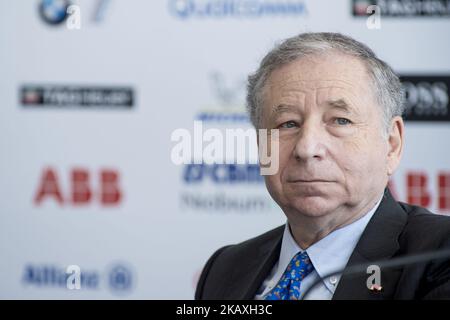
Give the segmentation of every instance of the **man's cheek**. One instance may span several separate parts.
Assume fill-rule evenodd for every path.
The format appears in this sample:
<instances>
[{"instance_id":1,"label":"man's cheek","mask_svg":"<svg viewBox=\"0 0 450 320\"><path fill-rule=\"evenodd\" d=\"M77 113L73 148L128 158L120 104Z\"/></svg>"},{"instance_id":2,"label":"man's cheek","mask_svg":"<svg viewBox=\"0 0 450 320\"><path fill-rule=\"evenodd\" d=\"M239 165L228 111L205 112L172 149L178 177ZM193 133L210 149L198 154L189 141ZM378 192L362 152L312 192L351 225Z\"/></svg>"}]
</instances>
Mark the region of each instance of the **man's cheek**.
<instances>
[{"instance_id":1,"label":"man's cheek","mask_svg":"<svg viewBox=\"0 0 450 320\"><path fill-rule=\"evenodd\" d=\"M265 176L265 183L270 195L275 199L277 200L281 198L283 198L283 186L281 182L279 177L275 175L271 175L273 176Z\"/></svg>"},{"instance_id":2,"label":"man's cheek","mask_svg":"<svg viewBox=\"0 0 450 320\"><path fill-rule=\"evenodd\" d=\"M278 156L280 171L285 167L287 166L290 159L290 158L294 156L294 150L295 146L291 143L288 143L280 141L279 151L278 155L274 156Z\"/></svg>"}]
</instances>

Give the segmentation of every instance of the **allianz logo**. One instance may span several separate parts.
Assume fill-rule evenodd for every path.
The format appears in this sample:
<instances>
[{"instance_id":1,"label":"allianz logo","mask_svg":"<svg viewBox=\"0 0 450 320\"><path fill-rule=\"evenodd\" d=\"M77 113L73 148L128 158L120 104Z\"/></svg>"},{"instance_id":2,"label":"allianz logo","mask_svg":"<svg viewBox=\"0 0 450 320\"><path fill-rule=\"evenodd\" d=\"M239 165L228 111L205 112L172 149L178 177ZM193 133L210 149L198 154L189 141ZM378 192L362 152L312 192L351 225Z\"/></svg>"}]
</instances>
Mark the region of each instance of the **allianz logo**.
<instances>
[{"instance_id":1,"label":"allianz logo","mask_svg":"<svg viewBox=\"0 0 450 320\"><path fill-rule=\"evenodd\" d=\"M107 287L112 291L116 291L125 292L130 290L133 286L133 280L134 276L129 267L122 264L117 264L109 268L104 272L82 269L76 265L71 265L66 268L51 264L34 265L30 263L25 265L22 277L22 281L23 285L41 288L50 288L72 290L98 290Z\"/></svg>"}]
</instances>

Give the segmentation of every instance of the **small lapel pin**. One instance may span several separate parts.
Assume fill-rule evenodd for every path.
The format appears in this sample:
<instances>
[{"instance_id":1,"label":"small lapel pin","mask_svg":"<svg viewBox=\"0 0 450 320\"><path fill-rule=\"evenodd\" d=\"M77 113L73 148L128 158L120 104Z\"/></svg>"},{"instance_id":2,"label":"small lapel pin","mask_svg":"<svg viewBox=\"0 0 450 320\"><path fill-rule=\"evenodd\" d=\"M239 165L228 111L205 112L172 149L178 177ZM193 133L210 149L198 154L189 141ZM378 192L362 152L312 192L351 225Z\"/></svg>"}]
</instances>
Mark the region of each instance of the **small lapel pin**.
<instances>
[{"instance_id":1,"label":"small lapel pin","mask_svg":"<svg viewBox=\"0 0 450 320\"><path fill-rule=\"evenodd\" d=\"M371 285L369 289L369 290L374 292L378 292L382 291L383 287L377 284L373 284L375 285Z\"/></svg>"}]
</instances>

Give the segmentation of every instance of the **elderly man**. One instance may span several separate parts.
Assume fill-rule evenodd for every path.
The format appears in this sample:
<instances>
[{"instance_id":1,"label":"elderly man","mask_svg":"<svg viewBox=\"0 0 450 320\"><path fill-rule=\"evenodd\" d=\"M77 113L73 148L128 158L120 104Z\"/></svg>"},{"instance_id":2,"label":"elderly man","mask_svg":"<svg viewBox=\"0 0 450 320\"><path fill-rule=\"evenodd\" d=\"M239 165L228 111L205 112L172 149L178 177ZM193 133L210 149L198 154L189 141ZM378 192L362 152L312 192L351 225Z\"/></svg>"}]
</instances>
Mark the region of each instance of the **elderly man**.
<instances>
[{"instance_id":1,"label":"elderly man","mask_svg":"<svg viewBox=\"0 0 450 320\"><path fill-rule=\"evenodd\" d=\"M212 255L202 272L195 295L197 299L370 299L423 299L450 298L450 262L448 258L422 260L416 263L382 267L381 262L450 248L450 218L433 214L423 208L395 201L387 188L388 180L399 164L404 144L404 124L401 116L404 96L399 79L388 65L377 57L366 45L338 33L305 33L286 40L267 54L254 74L248 78L248 108L255 128L278 129L279 145L279 168L276 174L265 176L267 189L288 218L285 225L242 243L221 248ZM377 266L363 272L345 272L326 277L331 273L344 269L350 271L353 266L373 265Z\"/></svg>"}]
</instances>

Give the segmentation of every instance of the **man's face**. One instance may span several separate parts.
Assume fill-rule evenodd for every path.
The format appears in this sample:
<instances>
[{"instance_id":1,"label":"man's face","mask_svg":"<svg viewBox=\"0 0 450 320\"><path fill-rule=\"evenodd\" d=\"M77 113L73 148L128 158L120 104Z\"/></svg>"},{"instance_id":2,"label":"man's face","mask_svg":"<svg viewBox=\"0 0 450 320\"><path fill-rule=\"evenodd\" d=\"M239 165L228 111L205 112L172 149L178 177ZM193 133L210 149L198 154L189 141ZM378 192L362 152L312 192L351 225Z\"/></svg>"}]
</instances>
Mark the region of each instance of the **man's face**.
<instances>
[{"instance_id":1,"label":"man's face","mask_svg":"<svg viewBox=\"0 0 450 320\"><path fill-rule=\"evenodd\" d=\"M383 132L381 107L376 104L371 79L363 63L358 58L336 53L302 58L288 64L272 72L264 88L264 104L262 112L262 128L279 129L279 169L276 174L265 177L269 192L286 213L293 212L304 216L317 217L331 214L337 210L346 212L350 209L362 209L375 199L377 200L386 185L388 177L387 165L388 161L389 143Z\"/></svg>"}]
</instances>

